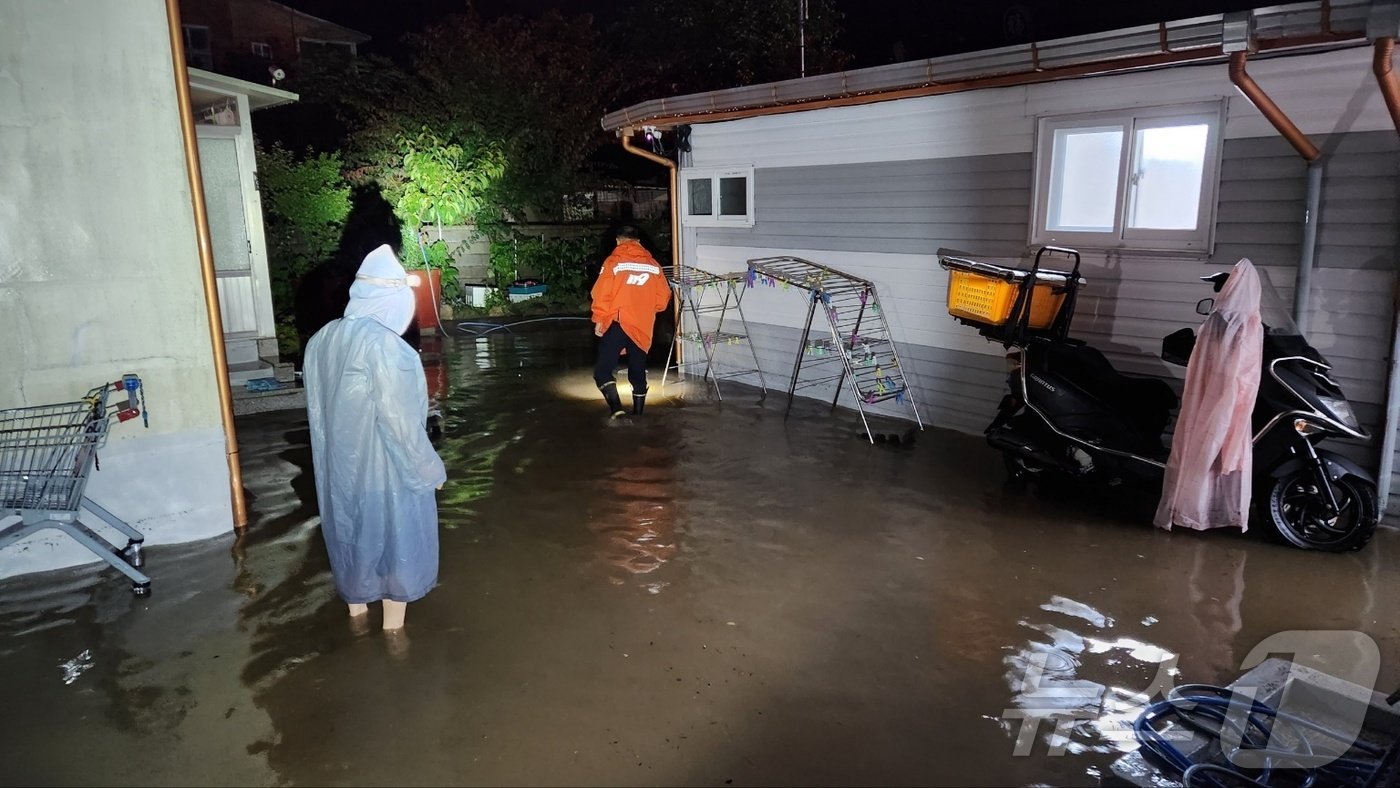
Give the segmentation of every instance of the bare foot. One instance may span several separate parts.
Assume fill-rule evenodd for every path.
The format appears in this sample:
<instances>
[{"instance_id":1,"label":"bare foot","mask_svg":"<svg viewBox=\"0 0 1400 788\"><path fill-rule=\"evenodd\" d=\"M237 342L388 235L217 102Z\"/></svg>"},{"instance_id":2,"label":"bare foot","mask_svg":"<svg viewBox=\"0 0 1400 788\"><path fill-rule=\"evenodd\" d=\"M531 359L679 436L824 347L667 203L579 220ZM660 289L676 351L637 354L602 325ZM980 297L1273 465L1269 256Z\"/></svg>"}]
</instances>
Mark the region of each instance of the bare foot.
<instances>
[{"instance_id":1,"label":"bare foot","mask_svg":"<svg viewBox=\"0 0 1400 788\"><path fill-rule=\"evenodd\" d=\"M388 631L395 631L403 628L406 614L406 603L385 599L383 603L383 630Z\"/></svg>"}]
</instances>

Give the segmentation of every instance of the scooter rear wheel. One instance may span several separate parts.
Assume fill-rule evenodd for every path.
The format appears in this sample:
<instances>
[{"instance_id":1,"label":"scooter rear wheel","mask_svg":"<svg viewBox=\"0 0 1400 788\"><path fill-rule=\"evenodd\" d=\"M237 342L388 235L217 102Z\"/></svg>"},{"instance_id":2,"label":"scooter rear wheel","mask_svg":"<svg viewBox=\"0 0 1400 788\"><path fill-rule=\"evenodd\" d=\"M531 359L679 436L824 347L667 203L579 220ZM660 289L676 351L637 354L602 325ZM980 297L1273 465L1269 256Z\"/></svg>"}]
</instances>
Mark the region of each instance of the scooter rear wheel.
<instances>
[{"instance_id":1,"label":"scooter rear wheel","mask_svg":"<svg viewBox=\"0 0 1400 788\"><path fill-rule=\"evenodd\" d=\"M1030 463L1021 456L1008 452L1003 452L1002 457L1009 481L1016 484L1026 484L1040 478L1045 468Z\"/></svg>"},{"instance_id":2,"label":"scooter rear wheel","mask_svg":"<svg viewBox=\"0 0 1400 788\"><path fill-rule=\"evenodd\" d=\"M1271 527L1282 540L1299 548L1331 552L1355 551L1366 545L1374 534L1378 522L1376 491L1371 484L1352 476L1347 476L1330 483L1340 511L1334 516L1329 513L1315 474L1309 469L1301 469L1275 481L1268 494L1267 507Z\"/></svg>"}]
</instances>

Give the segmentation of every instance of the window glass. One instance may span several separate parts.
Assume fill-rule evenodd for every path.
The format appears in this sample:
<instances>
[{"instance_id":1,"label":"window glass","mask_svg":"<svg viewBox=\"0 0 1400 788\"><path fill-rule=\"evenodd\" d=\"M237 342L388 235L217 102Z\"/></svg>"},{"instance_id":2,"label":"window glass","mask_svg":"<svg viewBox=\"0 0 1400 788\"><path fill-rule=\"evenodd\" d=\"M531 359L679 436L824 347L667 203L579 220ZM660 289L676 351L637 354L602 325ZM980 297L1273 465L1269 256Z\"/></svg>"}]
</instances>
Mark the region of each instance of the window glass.
<instances>
[{"instance_id":1,"label":"window glass","mask_svg":"<svg viewBox=\"0 0 1400 788\"><path fill-rule=\"evenodd\" d=\"M708 216L713 215L712 180L708 178L695 178L687 181L689 194L688 205L689 214L695 216Z\"/></svg>"},{"instance_id":2,"label":"window glass","mask_svg":"<svg viewBox=\"0 0 1400 788\"><path fill-rule=\"evenodd\" d=\"M1209 129L1206 123L1141 129L1137 131L1133 167L1129 180L1129 200L1128 227L1139 229L1193 230L1197 228Z\"/></svg>"},{"instance_id":3,"label":"window glass","mask_svg":"<svg viewBox=\"0 0 1400 788\"><path fill-rule=\"evenodd\" d=\"M746 216L748 211L747 200L747 179L743 177L720 177L719 181L720 203L720 216Z\"/></svg>"},{"instance_id":4,"label":"window glass","mask_svg":"<svg viewBox=\"0 0 1400 788\"><path fill-rule=\"evenodd\" d=\"M1121 127L1057 129L1053 136L1053 156L1047 222L1049 229L1063 231L1112 233L1117 225L1115 220L1119 166L1124 134Z\"/></svg>"}]
</instances>

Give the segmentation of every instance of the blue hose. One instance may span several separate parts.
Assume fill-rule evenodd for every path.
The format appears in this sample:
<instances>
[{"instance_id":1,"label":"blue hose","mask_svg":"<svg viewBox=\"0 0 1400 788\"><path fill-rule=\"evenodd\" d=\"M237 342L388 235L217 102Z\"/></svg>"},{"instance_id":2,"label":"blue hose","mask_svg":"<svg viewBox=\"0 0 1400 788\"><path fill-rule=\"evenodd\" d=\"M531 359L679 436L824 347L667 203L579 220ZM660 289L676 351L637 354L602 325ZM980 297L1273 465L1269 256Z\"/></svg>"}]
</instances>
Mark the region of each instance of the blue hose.
<instances>
[{"instance_id":1,"label":"blue hose","mask_svg":"<svg viewBox=\"0 0 1400 788\"><path fill-rule=\"evenodd\" d=\"M1176 688L1163 700L1148 707L1133 724L1134 734L1144 752L1180 776L1186 787L1233 788L1237 786L1269 786L1275 770L1296 770L1301 788L1310 788L1325 778L1328 785L1364 786L1380 768L1381 749L1338 733L1303 718L1279 712L1264 704L1250 700L1242 724L1231 716L1231 711L1246 708L1245 703L1233 703L1229 689L1210 685L1193 684ZM1171 715L1195 731L1218 738L1226 728L1238 735L1239 747L1231 751L1220 748L1230 762L1239 752L1250 751L1263 755L1263 767L1251 775L1231 766L1194 761L1161 734L1155 723ZM1340 757L1322 766L1307 768L1288 765L1315 755L1309 741L1301 735L1294 735L1301 748L1297 751L1269 750L1269 739L1275 728L1287 731L1289 726L1316 732L1354 749L1370 758Z\"/></svg>"}]
</instances>

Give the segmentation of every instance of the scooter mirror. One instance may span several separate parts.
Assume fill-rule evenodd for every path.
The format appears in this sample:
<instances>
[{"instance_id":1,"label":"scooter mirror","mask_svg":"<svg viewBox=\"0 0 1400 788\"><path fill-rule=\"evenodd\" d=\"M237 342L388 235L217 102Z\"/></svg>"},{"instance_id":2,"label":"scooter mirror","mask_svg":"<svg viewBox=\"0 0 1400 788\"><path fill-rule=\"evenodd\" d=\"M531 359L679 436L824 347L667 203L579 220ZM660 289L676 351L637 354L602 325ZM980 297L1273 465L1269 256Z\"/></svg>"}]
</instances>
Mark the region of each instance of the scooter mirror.
<instances>
[{"instance_id":1,"label":"scooter mirror","mask_svg":"<svg viewBox=\"0 0 1400 788\"><path fill-rule=\"evenodd\" d=\"M1214 306L1215 300L1214 298L1204 298L1197 302L1196 309L1196 313L1199 315L1206 316L1210 314Z\"/></svg>"}]
</instances>

